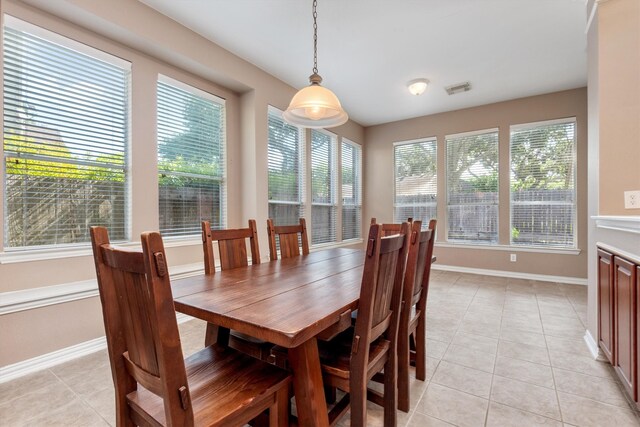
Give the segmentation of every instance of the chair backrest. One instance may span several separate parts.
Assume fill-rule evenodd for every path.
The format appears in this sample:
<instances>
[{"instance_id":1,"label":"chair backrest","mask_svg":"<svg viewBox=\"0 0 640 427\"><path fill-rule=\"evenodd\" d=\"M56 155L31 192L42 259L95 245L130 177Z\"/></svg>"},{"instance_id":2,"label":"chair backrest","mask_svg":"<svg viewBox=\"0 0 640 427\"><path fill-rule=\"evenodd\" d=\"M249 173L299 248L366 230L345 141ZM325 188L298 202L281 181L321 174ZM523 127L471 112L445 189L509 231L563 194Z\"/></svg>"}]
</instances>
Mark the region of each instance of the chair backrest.
<instances>
[{"instance_id":1,"label":"chair backrest","mask_svg":"<svg viewBox=\"0 0 640 427\"><path fill-rule=\"evenodd\" d=\"M248 262L246 243L245 239L249 239L252 260L252 264L260 264L260 257L256 223L252 218L248 222L248 228L231 229L221 230L212 230L208 221L202 221L202 234L204 258L205 270L205 274L215 274L215 267L213 242L217 240L219 250L221 270L225 270L247 266Z\"/></svg>"},{"instance_id":2,"label":"chair backrest","mask_svg":"<svg viewBox=\"0 0 640 427\"><path fill-rule=\"evenodd\" d=\"M142 252L111 246L106 227L91 227L91 238L110 361L116 394L116 405L118 425L129 425L126 396L137 389L137 383L163 399L167 425L189 425L193 423L193 414L171 290L163 242L159 233L143 233L141 237Z\"/></svg>"},{"instance_id":3,"label":"chair backrest","mask_svg":"<svg viewBox=\"0 0 640 427\"><path fill-rule=\"evenodd\" d=\"M267 227L269 242L270 260L277 260L278 256L276 238L277 237L279 245L281 258L290 258L300 255L300 242L302 246L302 254L306 255L309 254L309 245L305 219L300 217L298 225L293 225L275 226L272 219L267 219Z\"/></svg>"},{"instance_id":4,"label":"chair backrest","mask_svg":"<svg viewBox=\"0 0 640 427\"><path fill-rule=\"evenodd\" d=\"M436 227L437 223L436 219L430 219L428 230L420 232L420 245L418 257L418 263L415 276L413 294L410 305L417 304L418 310L425 314L426 302L428 291L432 261L436 232Z\"/></svg>"},{"instance_id":5,"label":"chair backrest","mask_svg":"<svg viewBox=\"0 0 640 427\"><path fill-rule=\"evenodd\" d=\"M382 226L383 237L387 236L401 233L401 230L402 224L390 223L384 223L380 225ZM413 219L412 218L408 218L407 223L409 223L410 228L413 221ZM376 219L374 216L371 220L371 224L376 224Z\"/></svg>"},{"instance_id":6,"label":"chair backrest","mask_svg":"<svg viewBox=\"0 0 640 427\"><path fill-rule=\"evenodd\" d=\"M391 342L391 351L395 354L396 348L403 278L407 259L409 223L402 223L401 234L383 237L381 224L371 224L367 241L365 259L357 317L355 327L351 358L352 371L366 369L370 343L382 336ZM365 373L361 370L360 375Z\"/></svg>"}]
</instances>

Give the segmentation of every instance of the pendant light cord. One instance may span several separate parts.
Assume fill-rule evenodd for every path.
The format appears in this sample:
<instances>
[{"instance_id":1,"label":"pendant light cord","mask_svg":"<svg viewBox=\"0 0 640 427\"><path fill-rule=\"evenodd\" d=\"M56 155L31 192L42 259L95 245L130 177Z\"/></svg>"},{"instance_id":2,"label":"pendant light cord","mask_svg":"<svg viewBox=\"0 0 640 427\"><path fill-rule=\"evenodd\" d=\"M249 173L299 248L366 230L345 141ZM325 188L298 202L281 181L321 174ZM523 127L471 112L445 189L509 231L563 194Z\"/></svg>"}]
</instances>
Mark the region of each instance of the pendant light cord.
<instances>
[{"instance_id":1,"label":"pendant light cord","mask_svg":"<svg viewBox=\"0 0 640 427\"><path fill-rule=\"evenodd\" d=\"M313 23L314 33L314 62L313 73L318 75L317 60L317 6L317 0L313 0L313 19L314 25Z\"/></svg>"}]
</instances>

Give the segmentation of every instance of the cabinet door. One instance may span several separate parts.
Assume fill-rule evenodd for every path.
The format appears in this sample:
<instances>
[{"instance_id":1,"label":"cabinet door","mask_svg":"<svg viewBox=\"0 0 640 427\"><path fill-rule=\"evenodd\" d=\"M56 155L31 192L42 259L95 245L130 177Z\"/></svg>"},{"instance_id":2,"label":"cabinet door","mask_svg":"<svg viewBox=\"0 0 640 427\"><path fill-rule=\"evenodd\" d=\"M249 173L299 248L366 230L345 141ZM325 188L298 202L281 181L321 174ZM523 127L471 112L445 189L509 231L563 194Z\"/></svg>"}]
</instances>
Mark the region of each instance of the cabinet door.
<instances>
[{"instance_id":1,"label":"cabinet door","mask_svg":"<svg viewBox=\"0 0 640 427\"><path fill-rule=\"evenodd\" d=\"M631 397L636 401L637 395L637 357L636 326L637 316L636 309L637 299L636 290L635 265L626 260L615 256L614 261L614 328L615 334L614 341L615 349L614 367L623 385Z\"/></svg>"},{"instance_id":2,"label":"cabinet door","mask_svg":"<svg viewBox=\"0 0 640 427\"><path fill-rule=\"evenodd\" d=\"M639 362L638 357L640 349L640 298L640 265L636 265L636 348L636 369L638 369L637 363ZM637 377L636 378L636 391L635 400L638 407L640 407L640 390L638 390ZM636 375L638 375L638 371L636 371Z\"/></svg>"},{"instance_id":3,"label":"cabinet door","mask_svg":"<svg viewBox=\"0 0 640 427\"><path fill-rule=\"evenodd\" d=\"M613 259L613 255L601 249L598 249L598 322L598 342L600 347L610 363L614 364L614 313L613 309L614 305L613 286L613 268L612 263Z\"/></svg>"}]
</instances>

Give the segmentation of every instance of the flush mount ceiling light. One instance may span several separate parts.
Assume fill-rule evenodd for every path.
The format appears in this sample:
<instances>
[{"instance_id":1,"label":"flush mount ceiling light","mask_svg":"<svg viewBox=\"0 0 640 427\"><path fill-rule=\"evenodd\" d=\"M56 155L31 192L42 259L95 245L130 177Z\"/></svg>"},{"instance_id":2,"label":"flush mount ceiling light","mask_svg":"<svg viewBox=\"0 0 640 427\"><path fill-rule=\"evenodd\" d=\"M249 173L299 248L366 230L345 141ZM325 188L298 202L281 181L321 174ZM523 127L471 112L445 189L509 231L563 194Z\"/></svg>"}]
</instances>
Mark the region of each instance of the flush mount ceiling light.
<instances>
[{"instance_id":1,"label":"flush mount ceiling light","mask_svg":"<svg viewBox=\"0 0 640 427\"><path fill-rule=\"evenodd\" d=\"M415 79L408 82L407 84L408 90L409 88L410 93L417 96L423 94L426 89L430 81L424 78L418 78L420 79Z\"/></svg>"},{"instance_id":2,"label":"flush mount ceiling light","mask_svg":"<svg viewBox=\"0 0 640 427\"><path fill-rule=\"evenodd\" d=\"M314 61L313 74L309 77L310 85L297 92L292 99L288 108L283 114L284 120L293 125L310 128L328 128L338 126L344 124L348 119L347 113L343 110L337 97L333 92L326 88L321 86L322 78L318 73L317 62L317 0L313 0L313 6L314 50Z\"/></svg>"}]
</instances>

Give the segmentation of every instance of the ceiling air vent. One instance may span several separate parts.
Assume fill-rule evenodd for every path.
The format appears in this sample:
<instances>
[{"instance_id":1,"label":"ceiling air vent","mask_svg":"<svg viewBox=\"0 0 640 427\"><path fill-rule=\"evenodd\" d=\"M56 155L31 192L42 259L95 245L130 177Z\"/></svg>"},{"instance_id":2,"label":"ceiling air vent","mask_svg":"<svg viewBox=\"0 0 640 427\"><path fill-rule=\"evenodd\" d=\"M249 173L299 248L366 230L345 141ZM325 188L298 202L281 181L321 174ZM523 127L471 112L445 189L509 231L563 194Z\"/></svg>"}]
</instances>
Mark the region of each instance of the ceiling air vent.
<instances>
[{"instance_id":1,"label":"ceiling air vent","mask_svg":"<svg viewBox=\"0 0 640 427\"><path fill-rule=\"evenodd\" d=\"M457 93L469 91L471 90L471 86L469 82L463 82L465 83L461 83L445 87L445 89L448 94L449 95L453 95Z\"/></svg>"}]
</instances>

